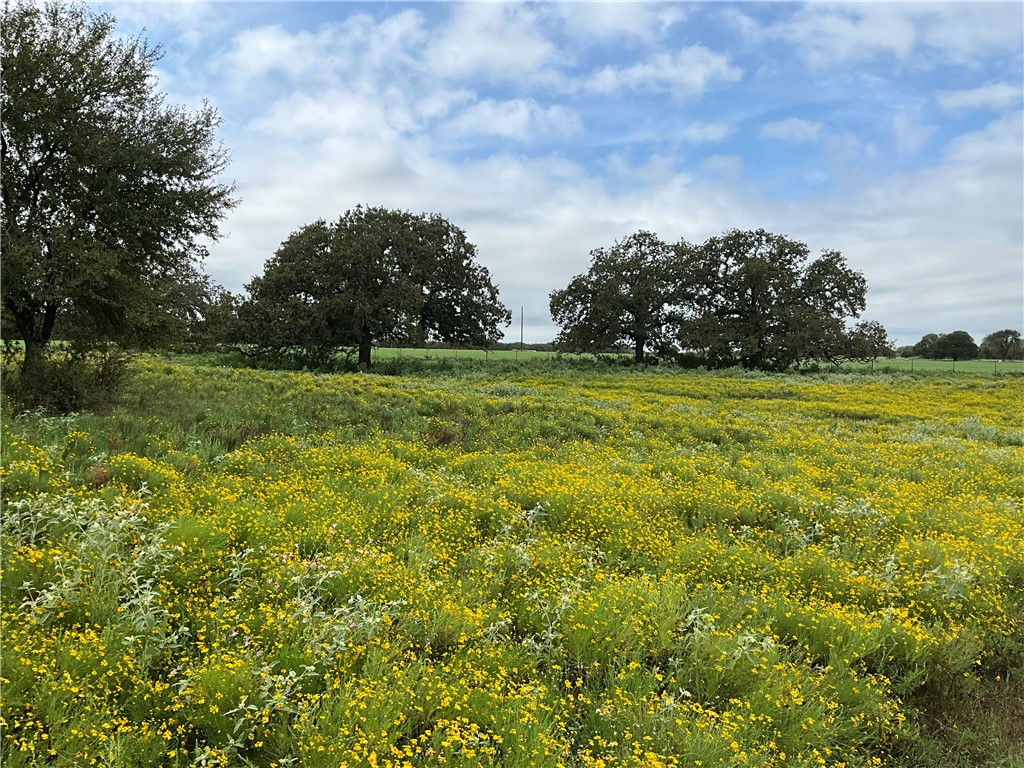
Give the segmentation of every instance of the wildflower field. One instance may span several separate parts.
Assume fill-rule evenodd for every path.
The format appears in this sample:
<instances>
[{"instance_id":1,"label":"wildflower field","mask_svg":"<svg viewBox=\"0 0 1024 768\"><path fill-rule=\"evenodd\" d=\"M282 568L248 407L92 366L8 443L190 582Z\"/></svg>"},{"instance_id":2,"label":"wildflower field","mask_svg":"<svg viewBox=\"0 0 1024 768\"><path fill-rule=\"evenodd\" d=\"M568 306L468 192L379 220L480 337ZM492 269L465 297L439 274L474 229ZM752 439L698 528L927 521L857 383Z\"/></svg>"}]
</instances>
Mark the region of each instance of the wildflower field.
<instances>
[{"instance_id":1,"label":"wildflower field","mask_svg":"<svg viewBox=\"0 0 1024 768\"><path fill-rule=\"evenodd\" d=\"M140 361L125 402L106 414L56 418L3 412L2 766L548 766L825 766L1020 765L1024 661L1024 378L1016 376L831 375L795 377L571 369L554 365L464 368L443 376L311 375L198 366L153 358ZM956 735L956 707L987 707Z\"/></svg>"}]
</instances>

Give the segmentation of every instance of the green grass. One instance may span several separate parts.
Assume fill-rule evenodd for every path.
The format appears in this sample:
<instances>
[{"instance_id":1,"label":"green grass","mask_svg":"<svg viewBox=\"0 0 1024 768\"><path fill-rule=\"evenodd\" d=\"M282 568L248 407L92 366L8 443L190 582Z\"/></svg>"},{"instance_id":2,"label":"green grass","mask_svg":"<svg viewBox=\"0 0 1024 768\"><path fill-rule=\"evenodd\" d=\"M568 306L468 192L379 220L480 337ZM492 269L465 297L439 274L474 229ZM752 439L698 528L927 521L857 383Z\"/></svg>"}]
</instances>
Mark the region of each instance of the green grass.
<instances>
[{"instance_id":1,"label":"green grass","mask_svg":"<svg viewBox=\"0 0 1024 768\"><path fill-rule=\"evenodd\" d=\"M523 349L496 349L492 350L474 349L449 349L427 348L419 349L380 347L373 350L374 359L387 359L407 357L419 359L461 359L484 360L545 360L557 358L557 353L550 351ZM586 358L593 358L589 354Z\"/></svg>"},{"instance_id":2,"label":"green grass","mask_svg":"<svg viewBox=\"0 0 1024 768\"><path fill-rule=\"evenodd\" d=\"M872 363L845 363L843 370L862 370L866 369L923 372L937 372L983 374L993 373L998 374L1011 373L1024 374L1024 361L968 360L961 361L924 359L920 358L880 358Z\"/></svg>"}]
</instances>

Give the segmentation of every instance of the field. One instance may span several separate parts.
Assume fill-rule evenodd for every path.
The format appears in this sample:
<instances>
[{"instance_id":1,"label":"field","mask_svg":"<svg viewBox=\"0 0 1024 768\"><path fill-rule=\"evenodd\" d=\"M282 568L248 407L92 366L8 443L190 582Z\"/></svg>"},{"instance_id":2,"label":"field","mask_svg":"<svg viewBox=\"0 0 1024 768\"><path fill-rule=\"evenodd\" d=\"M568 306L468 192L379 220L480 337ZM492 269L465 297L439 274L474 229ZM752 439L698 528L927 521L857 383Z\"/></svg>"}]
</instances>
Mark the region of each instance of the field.
<instances>
[{"instance_id":1,"label":"field","mask_svg":"<svg viewBox=\"0 0 1024 768\"><path fill-rule=\"evenodd\" d=\"M1024 376L835 373L802 377L612 370L542 361L469 366L415 376L322 375L208 367L153 358L141 360L123 404L104 415L3 415L2 764L73 766L651 766L1019 766L1024 754Z\"/></svg>"},{"instance_id":2,"label":"field","mask_svg":"<svg viewBox=\"0 0 1024 768\"><path fill-rule=\"evenodd\" d=\"M983 359L955 361L897 357L893 358L879 358L870 363L846 362L841 369L850 372L868 370L907 372L932 372L1002 374L1011 373L1024 374L1024 361L1018 360L1003 361ZM554 359L558 353L548 351L504 349L486 351L477 349L417 349L381 348L374 351L376 360L389 360L407 358L415 360L462 360L477 359L491 361ZM632 359L632 354L622 354L622 359ZM820 363L821 369L829 369L828 363ZM592 359L592 355L580 355L584 359ZM566 355L567 358L578 358L574 355Z\"/></svg>"}]
</instances>

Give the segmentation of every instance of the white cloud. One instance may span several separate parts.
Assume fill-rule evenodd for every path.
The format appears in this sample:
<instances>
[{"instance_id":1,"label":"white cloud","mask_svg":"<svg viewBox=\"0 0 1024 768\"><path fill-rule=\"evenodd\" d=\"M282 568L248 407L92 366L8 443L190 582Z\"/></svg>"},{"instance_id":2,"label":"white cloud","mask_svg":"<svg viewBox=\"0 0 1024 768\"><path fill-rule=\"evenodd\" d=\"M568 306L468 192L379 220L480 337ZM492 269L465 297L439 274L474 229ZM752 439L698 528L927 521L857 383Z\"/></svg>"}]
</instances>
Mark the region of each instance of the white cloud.
<instances>
[{"instance_id":1,"label":"white cloud","mask_svg":"<svg viewBox=\"0 0 1024 768\"><path fill-rule=\"evenodd\" d=\"M295 92L269 106L267 113L253 121L250 127L256 131L286 140L306 143L333 136L374 137L381 140L391 139L399 132L382 103L378 100L362 96L343 89L326 89L315 94Z\"/></svg>"},{"instance_id":2,"label":"white cloud","mask_svg":"<svg viewBox=\"0 0 1024 768\"><path fill-rule=\"evenodd\" d=\"M232 50L224 57L230 74L245 84L275 70L279 70L297 79L309 69L316 60L316 48L321 47L314 44L317 36L306 33L295 36L288 33L279 24L243 30L235 38Z\"/></svg>"},{"instance_id":3,"label":"white cloud","mask_svg":"<svg viewBox=\"0 0 1024 768\"><path fill-rule=\"evenodd\" d=\"M963 109L984 108L999 110L1015 107L1024 97L1024 89L1005 83L997 83L961 91L946 92L938 96L938 102L941 108L946 111L951 111Z\"/></svg>"},{"instance_id":4,"label":"white cloud","mask_svg":"<svg viewBox=\"0 0 1024 768\"><path fill-rule=\"evenodd\" d=\"M624 2L596 2L578 3L567 2L548 4L541 6L545 14L560 21L567 35L585 40L613 38L637 40L648 44L663 38L672 27L685 19L687 11L679 5L652 3Z\"/></svg>"},{"instance_id":5,"label":"white cloud","mask_svg":"<svg viewBox=\"0 0 1024 768\"><path fill-rule=\"evenodd\" d=\"M156 27L165 30L176 30L179 34L178 40L189 45L194 44L207 32L216 27L215 3L201 0L193 2L182 3L178 2L110 2L90 3L118 20L118 27L121 32L133 36L144 29L151 31Z\"/></svg>"},{"instance_id":6,"label":"white cloud","mask_svg":"<svg viewBox=\"0 0 1024 768\"><path fill-rule=\"evenodd\" d=\"M295 83L307 88L314 84L337 83L356 77L375 84L390 74L401 71L416 72L419 68L414 54L422 47L425 37L422 18L417 11L405 10L378 23L368 15L356 14L339 23L326 23L312 31L289 32L279 25L270 25L242 30L234 37L228 50L222 57L220 64L226 75L243 88L271 73L279 73Z\"/></svg>"},{"instance_id":7,"label":"white cloud","mask_svg":"<svg viewBox=\"0 0 1024 768\"><path fill-rule=\"evenodd\" d=\"M911 4L906 12L915 15L921 27L921 39L926 44L957 60L969 61L1001 51L1019 54L1024 36L1024 4L1012 2L995 2L975 3L962 2L958 3Z\"/></svg>"},{"instance_id":8,"label":"white cloud","mask_svg":"<svg viewBox=\"0 0 1024 768\"><path fill-rule=\"evenodd\" d=\"M925 331L946 332L962 327L978 337L999 328L1019 326L1024 313L1024 261L1021 257L1024 148L1024 114L1017 112L952 141L934 167L883 178L848 194L838 195L817 201L812 218L804 215L801 226L831 238L830 246L839 248L879 291L869 295L869 315L882 321L904 344L916 341Z\"/></svg>"},{"instance_id":9,"label":"white cloud","mask_svg":"<svg viewBox=\"0 0 1024 768\"><path fill-rule=\"evenodd\" d=\"M913 54L928 50L943 54L936 61L972 61L1000 52L1019 52L1024 34L1024 16L1020 3L835 3L822 2L800 5L789 17L775 23L763 25L751 16L734 8L723 13L726 21L751 43L773 40L782 40L814 68L823 68L885 55L905 60Z\"/></svg>"},{"instance_id":10,"label":"white cloud","mask_svg":"<svg viewBox=\"0 0 1024 768\"><path fill-rule=\"evenodd\" d=\"M646 61L629 67L622 68L607 66L594 73L585 85L586 89L594 93L609 94L625 89L667 91L677 96L696 96L704 92L715 81L735 82L741 78L742 71L729 63L729 56L717 53L698 44L672 52L668 51L657 52Z\"/></svg>"},{"instance_id":11,"label":"white cloud","mask_svg":"<svg viewBox=\"0 0 1024 768\"><path fill-rule=\"evenodd\" d=\"M519 99L504 101L486 99L470 106L451 120L445 128L454 136L479 136L483 135L500 136L525 142L542 134L564 137L579 132L581 128L581 121L574 111L558 105L544 109L532 99Z\"/></svg>"},{"instance_id":12,"label":"white cloud","mask_svg":"<svg viewBox=\"0 0 1024 768\"><path fill-rule=\"evenodd\" d=\"M495 3L460 3L452 6L452 19L425 53L425 61L431 71L450 78L484 77L494 81L519 81L524 78L546 80L552 77L551 67L560 59L557 47L541 30L536 14L530 8L517 4Z\"/></svg>"},{"instance_id":13,"label":"white cloud","mask_svg":"<svg viewBox=\"0 0 1024 768\"><path fill-rule=\"evenodd\" d=\"M766 123L761 126L760 133L762 138L776 139L798 143L811 143L818 140L823 126L820 122L791 117L778 121Z\"/></svg>"},{"instance_id":14,"label":"white cloud","mask_svg":"<svg viewBox=\"0 0 1024 768\"><path fill-rule=\"evenodd\" d=\"M680 138L690 143L711 143L723 140L735 132L735 126L726 123L716 122L694 122L687 125L680 133Z\"/></svg>"},{"instance_id":15,"label":"white cloud","mask_svg":"<svg viewBox=\"0 0 1024 768\"><path fill-rule=\"evenodd\" d=\"M887 4L823 5L803 5L791 19L776 27L776 32L791 45L813 65L820 66L887 53L902 57L911 51L918 37L914 25L901 8Z\"/></svg>"}]
</instances>

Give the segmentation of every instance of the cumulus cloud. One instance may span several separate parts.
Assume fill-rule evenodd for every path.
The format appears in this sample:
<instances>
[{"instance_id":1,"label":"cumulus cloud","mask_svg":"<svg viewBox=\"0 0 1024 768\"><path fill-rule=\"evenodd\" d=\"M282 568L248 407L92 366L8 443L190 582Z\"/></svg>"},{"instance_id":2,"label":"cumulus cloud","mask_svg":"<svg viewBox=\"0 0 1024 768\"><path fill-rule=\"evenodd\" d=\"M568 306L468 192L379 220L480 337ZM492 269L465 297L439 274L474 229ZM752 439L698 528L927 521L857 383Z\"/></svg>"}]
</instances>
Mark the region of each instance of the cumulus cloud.
<instances>
[{"instance_id":1,"label":"cumulus cloud","mask_svg":"<svg viewBox=\"0 0 1024 768\"><path fill-rule=\"evenodd\" d=\"M818 140L823 127L823 123L792 117L777 121L766 123L761 126L760 132L761 138L777 139L797 143L811 143Z\"/></svg>"},{"instance_id":2,"label":"cumulus cloud","mask_svg":"<svg viewBox=\"0 0 1024 768\"><path fill-rule=\"evenodd\" d=\"M559 105L543 108L532 99L517 99L506 101L486 99L471 105L451 120L445 127L446 131L456 136L497 136L523 141L540 136L568 136L579 132L581 128L580 118L574 111Z\"/></svg>"},{"instance_id":3,"label":"cumulus cloud","mask_svg":"<svg viewBox=\"0 0 1024 768\"><path fill-rule=\"evenodd\" d=\"M242 30L234 36L227 51L220 57L220 69L239 87L248 88L253 81L264 79L269 74L276 74L304 87L320 84L334 84L356 77L375 82L396 72L416 71L416 53L426 39L422 16L417 11L405 10L379 22L365 14L355 14L340 22L322 24L315 29L290 32L277 23Z\"/></svg>"},{"instance_id":4,"label":"cumulus cloud","mask_svg":"<svg viewBox=\"0 0 1024 768\"><path fill-rule=\"evenodd\" d=\"M938 97L938 103L943 110L950 111L983 108L998 110L1015 107L1024 97L1024 89L1005 83L996 83L967 90L942 93Z\"/></svg>"},{"instance_id":5,"label":"cumulus cloud","mask_svg":"<svg viewBox=\"0 0 1024 768\"><path fill-rule=\"evenodd\" d=\"M915 52L930 51L942 53L935 63L951 60L970 61L989 55L994 51L1019 51L1024 33L1024 13L1019 3L809 3L796 7L792 14L778 21L762 24L747 13L732 8L724 14L725 19L749 41L756 43L771 40L783 41L814 68L824 68L873 58L881 55L903 60Z\"/></svg>"},{"instance_id":6,"label":"cumulus cloud","mask_svg":"<svg viewBox=\"0 0 1024 768\"><path fill-rule=\"evenodd\" d=\"M595 72L585 84L587 90L602 94L610 94L623 89L649 90L669 92L677 96L698 96L716 82L736 82L742 77L742 71L731 64L727 55L714 52L701 45L697 44L680 50L658 52L646 61L626 67L606 66Z\"/></svg>"},{"instance_id":7,"label":"cumulus cloud","mask_svg":"<svg viewBox=\"0 0 1024 768\"><path fill-rule=\"evenodd\" d=\"M438 37L431 41L424 60L430 70L444 77L457 78L480 76L491 80L516 82L525 79L549 79L552 66L560 59L558 49L540 28L536 14L530 7L506 3L461 3L453 6L453 15Z\"/></svg>"},{"instance_id":8,"label":"cumulus cloud","mask_svg":"<svg viewBox=\"0 0 1024 768\"><path fill-rule=\"evenodd\" d=\"M687 17L684 7L675 4L647 3L593 2L589 3L553 3L542 6L544 13L560 22L566 34L572 37L586 40L601 39L621 39L652 43L663 38L671 28L683 21Z\"/></svg>"},{"instance_id":9,"label":"cumulus cloud","mask_svg":"<svg viewBox=\"0 0 1024 768\"><path fill-rule=\"evenodd\" d=\"M779 25L774 31L795 47L812 65L820 66L887 53L902 57L911 51L917 39L917 33L914 25L901 8L887 4L863 4L845 6L823 5L804 5L789 20Z\"/></svg>"},{"instance_id":10,"label":"cumulus cloud","mask_svg":"<svg viewBox=\"0 0 1024 768\"><path fill-rule=\"evenodd\" d=\"M735 132L735 126L726 123L716 122L694 122L687 125L680 133L680 138L689 143L711 143L721 141Z\"/></svg>"}]
</instances>

